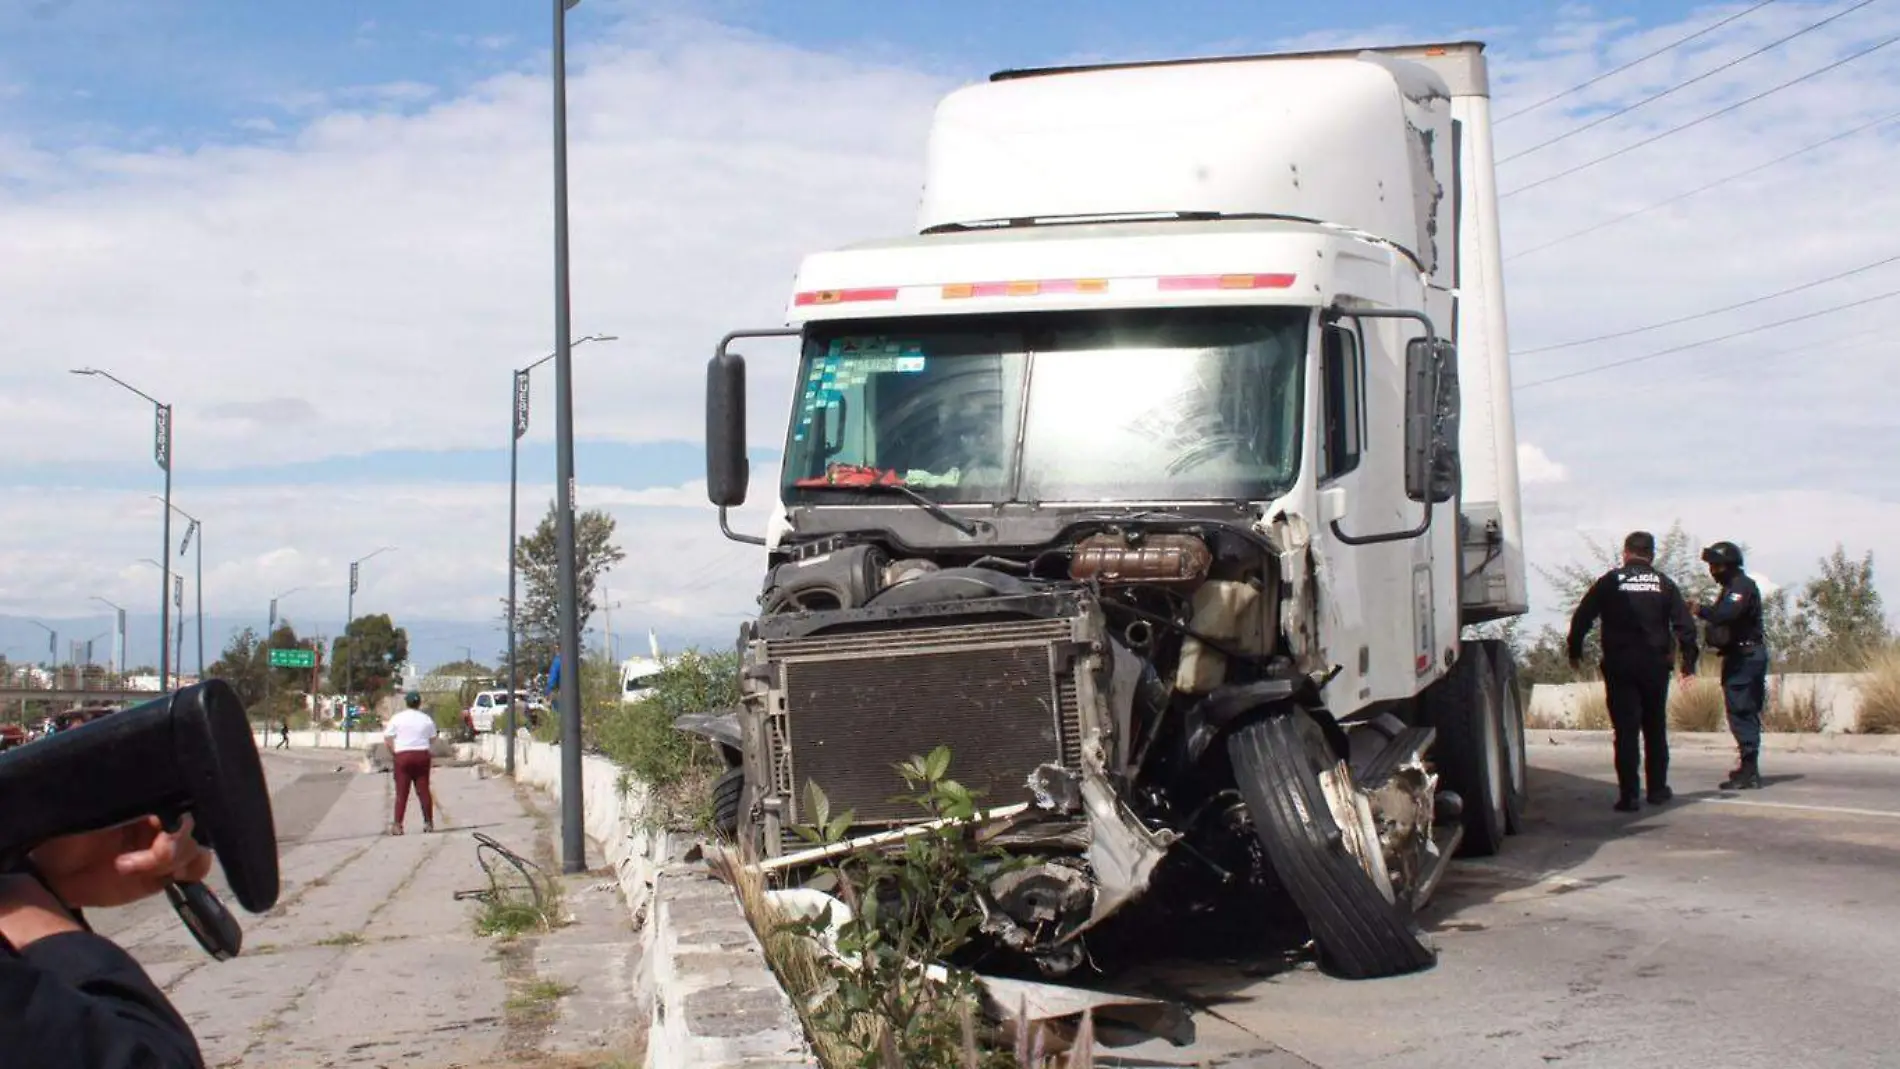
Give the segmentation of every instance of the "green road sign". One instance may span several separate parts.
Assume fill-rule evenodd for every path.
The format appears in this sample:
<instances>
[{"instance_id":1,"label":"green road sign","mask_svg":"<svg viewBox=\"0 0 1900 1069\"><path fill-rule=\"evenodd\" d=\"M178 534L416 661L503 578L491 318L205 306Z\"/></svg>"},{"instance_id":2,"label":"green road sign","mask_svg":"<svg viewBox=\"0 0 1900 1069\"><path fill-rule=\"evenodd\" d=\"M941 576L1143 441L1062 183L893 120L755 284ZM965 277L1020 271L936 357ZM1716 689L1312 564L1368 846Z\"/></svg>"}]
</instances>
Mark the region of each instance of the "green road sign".
<instances>
[{"instance_id":1,"label":"green road sign","mask_svg":"<svg viewBox=\"0 0 1900 1069\"><path fill-rule=\"evenodd\" d=\"M311 668L315 666L315 652L309 649L299 648L272 648L269 652L269 662L272 667L301 668Z\"/></svg>"}]
</instances>

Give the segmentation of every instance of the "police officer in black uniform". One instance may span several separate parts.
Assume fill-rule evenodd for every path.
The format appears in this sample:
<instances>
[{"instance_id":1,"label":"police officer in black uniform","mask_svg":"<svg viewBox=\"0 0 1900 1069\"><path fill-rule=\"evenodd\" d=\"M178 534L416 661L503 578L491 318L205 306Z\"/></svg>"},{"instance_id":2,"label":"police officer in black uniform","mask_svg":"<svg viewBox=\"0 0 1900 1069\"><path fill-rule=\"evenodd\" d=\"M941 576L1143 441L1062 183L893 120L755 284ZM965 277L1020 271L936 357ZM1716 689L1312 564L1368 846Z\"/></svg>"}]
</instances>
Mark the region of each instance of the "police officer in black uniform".
<instances>
[{"instance_id":1,"label":"police officer in black uniform","mask_svg":"<svg viewBox=\"0 0 1900 1069\"><path fill-rule=\"evenodd\" d=\"M1728 723L1739 750L1739 765L1720 786L1724 790L1756 789L1761 786L1758 764L1768 661L1763 629L1761 596L1757 585L1743 570L1743 552L1733 542L1717 541L1704 549L1701 556L1721 590L1713 604L1693 606L1693 614L1705 622L1705 644L1721 654L1721 677Z\"/></svg>"},{"instance_id":2,"label":"police officer in black uniform","mask_svg":"<svg viewBox=\"0 0 1900 1069\"><path fill-rule=\"evenodd\" d=\"M1600 618L1602 625L1602 673L1614 734L1615 764L1620 797L1613 808L1627 813L1639 810L1639 737L1649 802L1660 805L1674 797L1667 781L1668 757L1666 705L1673 650L1680 649L1680 669L1685 678L1693 675L1698 654L1694 625L1678 585L1652 567L1656 547L1652 533L1637 530L1624 539L1623 565L1606 573L1591 586L1573 613L1568 636L1568 654L1573 667L1580 666L1585 638Z\"/></svg>"}]
</instances>

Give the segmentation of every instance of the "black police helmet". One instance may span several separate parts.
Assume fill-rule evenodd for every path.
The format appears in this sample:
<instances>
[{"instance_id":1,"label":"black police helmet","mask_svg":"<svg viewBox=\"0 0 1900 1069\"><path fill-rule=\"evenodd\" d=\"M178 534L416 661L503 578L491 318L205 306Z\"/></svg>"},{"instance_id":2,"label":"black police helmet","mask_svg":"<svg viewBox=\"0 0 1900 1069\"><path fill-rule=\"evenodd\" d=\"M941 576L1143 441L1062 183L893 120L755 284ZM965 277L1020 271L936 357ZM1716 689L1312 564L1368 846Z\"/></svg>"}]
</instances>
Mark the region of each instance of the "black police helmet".
<instances>
[{"instance_id":1,"label":"black police helmet","mask_svg":"<svg viewBox=\"0 0 1900 1069\"><path fill-rule=\"evenodd\" d=\"M1701 559L1706 563L1717 566L1742 567L1744 559L1741 549L1732 542L1718 541L1705 548L1701 554Z\"/></svg>"}]
</instances>

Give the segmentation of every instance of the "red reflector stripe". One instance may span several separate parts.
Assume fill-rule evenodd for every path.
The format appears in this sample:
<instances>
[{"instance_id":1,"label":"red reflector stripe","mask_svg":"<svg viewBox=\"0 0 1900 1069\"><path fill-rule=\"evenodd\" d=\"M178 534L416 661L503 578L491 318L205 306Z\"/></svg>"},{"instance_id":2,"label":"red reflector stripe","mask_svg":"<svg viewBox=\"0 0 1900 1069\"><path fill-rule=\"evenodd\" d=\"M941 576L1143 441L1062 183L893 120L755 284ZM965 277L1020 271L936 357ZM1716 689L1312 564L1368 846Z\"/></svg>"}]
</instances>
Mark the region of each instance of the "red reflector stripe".
<instances>
[{"instance_id":1,"label":"red reflector stripe","mask_svg":"<svg viewBox=\"0 0 1900 1069\"><path fill-rule=\"evenodd\" d=\"M1140 284L1152 281L1160 291L1188 291L1286 289L1293 286L1296 276L1290 273L1230 274L1188 275L1112 279L1104 278L1080 278L949 283L939 286L940 298L946 300L1067 294L1100 294L1110 292L1111 282ZM795 306L809 306L861 302L893 301L899 298L901 287L884 287L798 292L794 298Z\"/></svg>"},{"instance_id":2,"label":"red reflector stripe","mask_svg":"<svg viewBox=\"0 0 1900 1069\"><path fill-rule=\"evenodd\" d=\"M882 301L895 300L900 292L897 287L810 291L795 294L795 304L801 306L872 301Z\"/></svg>"},{"instance_id":3,"label":"red reflector stripe","mask_svg":"<svg viewBox=\"0 0 1900 1069\"><path fill-rule=\"evenodd\" d=\"M1282 289L1291 287L1295 279L1294 274L1242 274L1165 276L1158 279L1158 288L1164 291L1235 289Z\"/></svg>"}]
</instances>

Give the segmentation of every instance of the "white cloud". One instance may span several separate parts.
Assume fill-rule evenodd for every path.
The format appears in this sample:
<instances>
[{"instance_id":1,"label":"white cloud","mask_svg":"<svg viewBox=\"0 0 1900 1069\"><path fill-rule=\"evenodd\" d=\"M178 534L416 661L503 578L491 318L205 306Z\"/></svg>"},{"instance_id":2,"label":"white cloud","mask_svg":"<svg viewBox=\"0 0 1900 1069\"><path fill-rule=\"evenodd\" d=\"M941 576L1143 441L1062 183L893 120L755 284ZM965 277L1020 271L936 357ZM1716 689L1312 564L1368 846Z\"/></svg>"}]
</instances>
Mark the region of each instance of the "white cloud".
<instances>
[{"instance_id":1,"label":"white cloud","mask_svg":"<svg viewBox=\"0 0 1900 1069\"><path fill-rule=\"evenodd\" d=\"M345 110L322 115L278 147L212 147L184 153L74 152L67 189L31 199L0 192L0 227L13 253L0 262L1 447L13 464L119 459L138 449L145 433L133 405L61 372L91 362L175 404L181 480L196 468L398 448L451 448L490 444L492 419L508 370L546 351L550 342L551 213L546 78L509 73L411 116ZM612 330L623 340L578 362L580 432L628 440L698 436L703 359L727 328L782 322L787 281L802 252L909 226L928 112L943 85L934 79L693 27L674 27L645 46L596 46L570 83L574 320L578 332ZM207 424L207 408L298 390L318 412L309 424L270 434ZM780 368L775 396L768 381L758 403L782 398L789 371ZM59 433L84 417L86 436Z\"/></svg>"},{"instance_id":2,"label":"white cloud","mask_svg":"<svg viewBox=\"0 0 1900 1069\"><path fill-rule=\"evenodd\" d=\"M307 588L284 604L287 616L335 621L343 616L349 562L387 544L398 548L364 564L356 608L412 617L491 620L506 592L506 483L363 487L233 488L194 494L191 511L205 522L205 603L208 615L263 615L271 595L295 587ZM139 559L159 554L159 504L144 493L63 490L14 494L0 541L0 573L15 578L0 589L0 614L54 616L86 610L95 595L139 611L156 611L157 572ZM617 539L627 557L607 578L615 599L637 618L702 619L747 609L757 592L764 557L759 549L724 540L701 484L636 492L582 487L580 507L605 509L618 520ZM734 530L763 531L774 471L757 472L755 503L732 513ZM553 494L552 485L523 483L520 529L524 536L540 521ZM58 543L20 537L20 532L60 532ZM193 557L174 564L190 577ZM183 532L180 520L173 527L174 547Z\"/></svg>"},{"instance_id":3,"label":"white cloud","mask_svg":"<svg viewBox=\"0 0 1900 1069\"><path fill-rule=\"evenodd\" d=\"M1520 484L1525 486L1543 483L1563 482L1568 476L1567 469L1561 464L1553 460L1538 446L1529 442L1520 442L1517 451Z\"/></svg>"},{"instance_id":4,"label":"white cloud","mask_svg":"<svg viewBox=\"0 0 1900 1069\"><path fill-rule=\"evenodd\" d=\"M431 614L487 615L499 585L501 487L195 491L194 470L397 449L492 447L506 370L548 350L551 243L546 75L516 71L452 96L415 82L356 96L340 86L298 102L308 120L266 147L50 148L0 126L0 209L9 252L0 266L0 452L9 466L142 461L149 427L134 399L63 370L93 362L177 404L178 487L205 513L220 562L207 587L239 603L341 568L340 562L386 540L409 545L385 592ZM578 426L584 436L625 440L699 438L703 359L726 329L780 323L790 276L801 253L910 227L930 107L950 83L936 74L804 50L696 23L626 23L576 49L570 79L574 328L622 336L576 353ZM1900 560L1900 474L1868 459L1900 451L1889 399L1900 393L1900 368L1877 343L1900 322L1900 299L1521 392L1518 417L1533 561L1561 561L1581 524L1662 527L1678 515L1701 535L1749 542L1767 575L1802 577L1837 538ZM1518 351L1643 325L1771 293L1892 254L1885 220L1900 216L1900 147L1886 129L1843 140L1717 190L1506 262L1511 329ZM1894 48L1503 203L1507 256L1781 155L1900 108L1900 50ZM8 608L80 599L157 539L143 495L58 494L10 506L0 545ZM1876 6L1501 169L1507 191L1698 117L1900 31L1900 12ZM1551 29L1500 28L1491 58L1503 115L1712 22L1724 7L1637 32L1573 8ZM744 604L757 585L746 564L688 593L664 586L725 549L694 486L640 492L584 485L583 497L626 509L629 556L652 562L651 603L689 614L711 604ZM1498 127L1506 156L1816 20L1823 7L1790 1L1767 7L1689 46ZM1900 268L1885 268L1698 322L1516 360L1519 385L1899 289ZM754 441L776 444L788 367L754 352Z\"/></svg>"}]
</instances>

